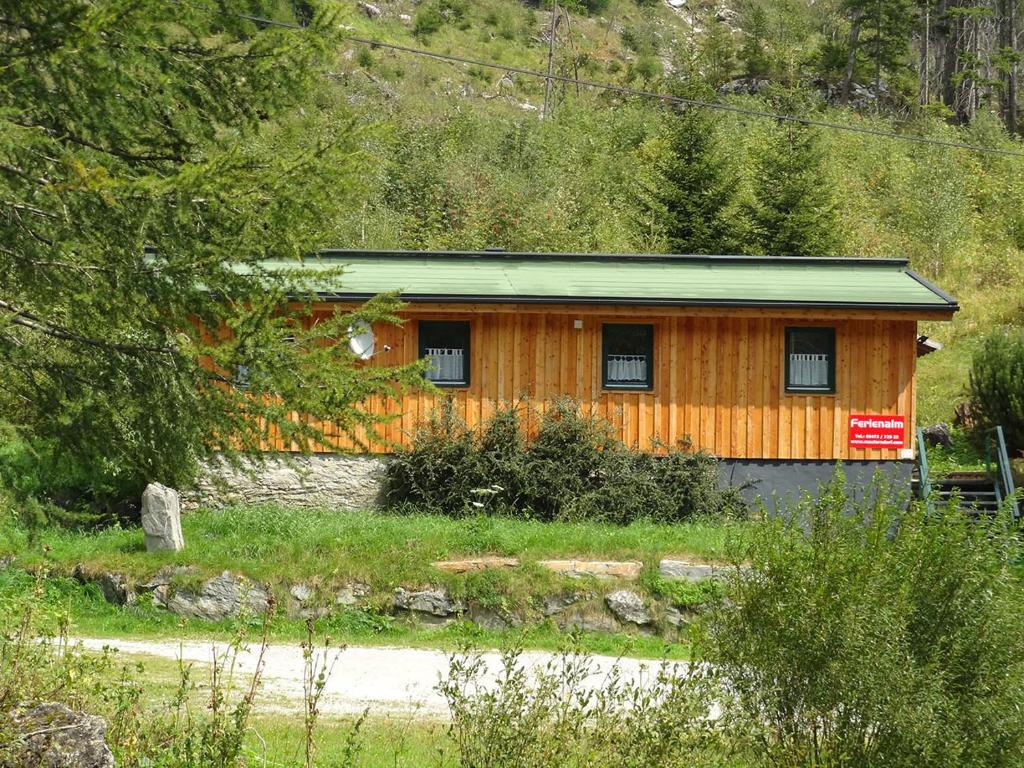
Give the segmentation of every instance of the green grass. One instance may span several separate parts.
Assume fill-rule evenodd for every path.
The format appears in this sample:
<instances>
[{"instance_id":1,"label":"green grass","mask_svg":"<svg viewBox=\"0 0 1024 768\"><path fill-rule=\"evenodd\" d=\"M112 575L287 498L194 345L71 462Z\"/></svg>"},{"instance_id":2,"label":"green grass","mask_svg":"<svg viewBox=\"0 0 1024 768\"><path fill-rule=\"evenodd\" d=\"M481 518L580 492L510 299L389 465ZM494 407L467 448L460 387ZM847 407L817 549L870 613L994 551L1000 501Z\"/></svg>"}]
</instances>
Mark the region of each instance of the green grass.
<instances>
[{"instance_id":1,"label":"green grass","mask_svg":"<svg viewBox=\"0 0 1024 768\"><path fill-rule=\"evenodd\" d=\"M387 766L400 766L404 768L416 768L444 764L439 757L442 753L451 755L453 749L444 724L402 716L371 717L360 726L355 738L356 756L355 765L375 768ZM251 754L259 761L265 756L268 765L287 764L291 761L300 762L304 735L302 723L299 717L261 715L255 718L248 746ZM351 718L324 718L316 730L318 765L344 765L354 723Z\"/></svg>"},{"instance_id":2,"label":"green grass","mask_svg":"<svg viewBox=\"0 0 1024 768\"><path fill-rule=\"evenodd\" d=\"M493 517L462 519L421 514L399 515L368 511L296 511L270 505L195 512L182 517L186 548L181 553L146 553L141 529L114 527L91 533L55 528L42 529L31 543L26 532L10 529L0 537L0 556L14 554L23 568L46 567L67 572L79 562L89 569L107 569L144 579L164 565L191 565L203 576L230 570L268 584L304 582L325 588L357 579L383 590L426 583L480 581L480 575L454 578L441 573L431 565L434 561L486 554L520 557L524 566L514 571L534 581L545 579L547 572L531 566L537 560L569 558L654 560L667 554L713 560L725 557L728 533L741 530L741 526L707 522L667 525L639 522L626 526L597 523L549 523Z\"/></svg>"},{"instance_id":3,"label":"green grass","mask_svg":"<svg viewBox=\"0 0 1024 768\"><path fill-rule=\"evenodd\" d=\"M181 588L227 570L269 585L283 608L288 604L288 587L299 581L310 585L323 605L331 605L336 590L350 581L363 581L373 590L365 608L337 609L318 621L318 630L341 642L453 648L468 644L498 648L513 644L529 648L555 650L565 646L566 635L539 614L538 601L542 596L580 588L598 594L616 588L616 582L566 578L538 566L535 561L547 559L643 560L645 576L631 586L658 598L661 593L651 575L660 557L675 556L711 561L725 557L729 540L747 530L742 523L695 522L676 526L639 522L625 527L599 523L548 523L492 517L457 519L427 515L398 515L367 511L302 511L266 506L191 513L182 518L187 547L181 553L146 553L141 528L111 528L91 533L44 527L31 538L23 528L0 524L0 557L13 553L18 567L0 571L0 619L12 615L8 607L34 588L33 572L49 574L40 584L42 602L56 615L67 614L73 634L102 637L230 637L237 631L239 620L216 622L184 619L154 606L151 596L144 593L136 604L122 608L108 604L95 584L82 585L70 576L77 564L88 572L115 571L142 582L164 565L188 565L195 569ZM488 631L463 620L441 628L423 627L389 611L395 587L445 586L453 596L530 617L523 629ZM576 640L583 650L600 654L682 658L687 654L686 646L657 637L625 632L617 634L583 634ZM456 575L440 572L432 562L484 554L515 556L522 561L521 567ZM278 611L270 631L276 641L299 641L305 634L305 622Z\"/></svg>"}]
</instances>

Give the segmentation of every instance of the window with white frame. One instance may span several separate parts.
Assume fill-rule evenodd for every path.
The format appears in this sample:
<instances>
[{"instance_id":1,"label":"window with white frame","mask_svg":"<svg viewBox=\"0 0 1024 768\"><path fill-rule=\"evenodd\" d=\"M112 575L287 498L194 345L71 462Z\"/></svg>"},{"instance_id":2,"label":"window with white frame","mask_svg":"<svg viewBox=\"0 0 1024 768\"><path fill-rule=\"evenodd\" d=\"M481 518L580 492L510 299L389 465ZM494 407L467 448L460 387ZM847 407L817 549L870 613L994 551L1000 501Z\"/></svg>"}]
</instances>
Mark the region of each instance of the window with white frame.
<instances>
[{"instance_id":1,"label":"window with white frame","mask_svg":"<svg viewBox=\"0 0 1024 768\"><path fill-rule=\"evenodd\" d=\"M469 385L470 358L470 321L427 321L419 321L419 355L428 361L429 365L425 376L437 386L462 387Z\"/></svg>"},{"instance_id":2,"label":"window with white frame","mask_svg":"<svg viewBox=\"0 0 1024 768\"><path fill-rule=\"evenodd\" d=\"M621 389L650 390L653 386L653 348L654 326L649 324L637 324L605 323L602 329L603 387L607 389Z\"/></svg>"},{"instance_id":3,"label":"window with white frame","mask_svg":"<svg viewBox=\"0 0 1024 768\"><path fill-rule=\"evenodd\" d=\"M818 327L791 327L786 329L785 387L787 392L799 392L831 394L835 392L835 329Z\"/></svg>"}]
</instances>

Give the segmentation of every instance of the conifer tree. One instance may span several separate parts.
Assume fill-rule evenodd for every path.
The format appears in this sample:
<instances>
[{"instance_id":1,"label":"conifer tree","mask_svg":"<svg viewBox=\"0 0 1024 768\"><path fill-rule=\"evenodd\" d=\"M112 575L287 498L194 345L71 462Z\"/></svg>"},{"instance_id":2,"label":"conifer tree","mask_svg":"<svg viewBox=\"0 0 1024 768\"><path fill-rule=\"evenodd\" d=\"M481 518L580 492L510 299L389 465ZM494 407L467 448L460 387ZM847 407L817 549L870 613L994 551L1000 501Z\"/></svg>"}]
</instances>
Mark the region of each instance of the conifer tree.
<instances>
[{"instance_id":1,"label":"conifer tree","mask_svg":"<svg viewBox=\"0 0 1024 768\"><path fill-rule=\"evenodd\" d=\"M215 451L254 451L273 434L297 446L314 447L324 435L315 422L295 418L296 412L351 427L368 419L355 405L369 395L392 393L392 379L413 382L412 371L357 367L343 340L355 319L394 321L395 301L383 298L350 317L331 316L312 326L303 319L316 292L338 285L338 274L326 270L314 284L296 270L302 257L327 244L324 224L344 205L356 174L351 122L312 108L310 98L331 58L337 20L314 13L304 31L257 24L239 14L271 14L277 3L227 0L210 5L149 0L0 0L0 419L12 424L59 486L99 495L136 493L148 479L171 484L186 482L200 461Z\"/></svg>"},{"instance_id":2,"label":"conifer tree","mask_svg":"<svg viewBox=\"0 0 1024 768\"><path fill-rule=\"evenodd\" d=\"M785 125L773 128L767 143L755 161L752 199L744 206L749 229L745 250L750 253L784 256L824 256L837 254L842 248L842 238L831 183L824 171L823 154L817 135L812 128Z\"/></svg>"},{"instance_id":3,"label":"conifer tree","mask_svg":"<svg viewBox=\"0 0 1024 768\"><path fill-rule=\"evenodd\" d=\"M736 183L727 160L717 143L716 119L708 110L695 106L681 106L673 110L663 137L663 150L653 160L652 179L646 186L643 202L662 232L670 251L677 253L706 254L730 253L735 250L736 242L727 213L735 198ZM680 96L698 99L710 99L708 90L691 86L678 92Z\"/></svg>"},{"instance_id":4,"label":"conifer tree","mask_svg":"<svg viewBox=\"0 0 1024 768\"><path fill-rule=\"evenodd\" d=\"M857 74L858 64L867 68L865 73L874 83L877 95L883 77L892 77L908 71L910 66L909 46L917 15L915 0L844 0L843 7L850 20L851 28L848 43L848 61L842 89L842 101L848 101L852 84Z\"/></svg>"}]
</instances>

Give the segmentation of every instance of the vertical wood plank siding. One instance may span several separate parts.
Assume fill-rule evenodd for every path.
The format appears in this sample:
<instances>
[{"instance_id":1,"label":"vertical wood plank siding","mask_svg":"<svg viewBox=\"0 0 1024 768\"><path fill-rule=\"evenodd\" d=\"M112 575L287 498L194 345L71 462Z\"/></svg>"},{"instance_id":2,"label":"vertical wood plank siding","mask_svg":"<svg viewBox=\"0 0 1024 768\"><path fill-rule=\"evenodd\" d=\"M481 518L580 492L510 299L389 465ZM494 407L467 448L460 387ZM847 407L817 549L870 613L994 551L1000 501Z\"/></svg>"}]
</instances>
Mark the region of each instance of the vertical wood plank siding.
<instances>
[{"instance_id":1,"label":"vertical wood plank siding","mask_svg":"<svg viewBox=\"0 0 1024 768\"><path fill-rule=\"evenodd\" d=\"M358 434L372 452L390 452L394 445L407 445L416 425L449 397L457 413L472 426L486 421L499 404L526 399L537 412L543 412L560 395L576 398L612 423L622 440L643 450L658 450L658 445L687 445L729 458L827 460L899 459L898 449L855 449L848 446L848 416L853 413L905 415L910 435L914 421L914 381L916 358L916 320L901 315L850 317L836 311L789 313L785 317L757 311L716 314L707 311L619 310L532 307L519 311L414 305L404 313L405 325L376 327L378 353L371 364L392 365L414 362L418 353L417 320L468 319L471 323L471 386L405 394L399 402L376 399L367 406L374 413L393 417L377 427L377 436ZM654 379L652 391L607 391L602 388L601 328L604 321L654 324ZM802 325L836 328L836 394L786 394L784 383L784 328ZM337 447L359 450L357 442L331 428L332 441ZM267 449L288 451L290 447L276 442ZM335 311L330 305L321 305L316 313ZM574 329L574 320L582 319L583 329Z\"/></svg>"}]
</instances>

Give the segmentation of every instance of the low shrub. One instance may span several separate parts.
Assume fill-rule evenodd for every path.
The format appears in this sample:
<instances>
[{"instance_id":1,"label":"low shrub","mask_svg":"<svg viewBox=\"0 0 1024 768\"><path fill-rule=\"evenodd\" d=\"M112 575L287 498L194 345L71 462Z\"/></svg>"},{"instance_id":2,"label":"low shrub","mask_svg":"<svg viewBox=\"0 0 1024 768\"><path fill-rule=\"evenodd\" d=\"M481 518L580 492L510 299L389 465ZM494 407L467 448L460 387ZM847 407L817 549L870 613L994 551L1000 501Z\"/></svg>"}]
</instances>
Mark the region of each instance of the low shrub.
<instances>
[{"instance_id":1,"label":"low shrub","mask_svg":"<svg viewBox=\"0 0 1024 768\"><path fill-rule=\"evenodd\" d=\"M471 430L455 414L450 403L441 407L418 429L411 448L398 452L388 466L385 496L390 507L416 509L455 516L498 513L544 520L601 520L625 524L640 519L671 523L702 516L718 517L742 512L742 503L735 489L720 489L717 459L705 453L670 450L662 457L628 448L613 436L611 425L604 419L582 412L578 403L563 399L542 414L535 439L525 440L522 422L525 405L501 407L481 429Z\"/></svg>"},{"instance_id":2,"label":"low shrub","mask_svg":"<svg viewBox=\"0 0 1024 768\"><path fill-rule=\"evenodd\" d=\"M736 564L726 585L729 599L719 602L708 617L704 651L720 681L721 725L731 731L730 743L746 742L773 766L1018 766L1024 750L1024 722L1017 713L1024 696L1024 592L1011 564L1019 561L1019 543L1005 520L985 523L970 520L954 503L927 514L917 502L910 507L880 488L860 501L852 497L838 474L818 501L805 500L789 514L760 522L734 554Z\"/></svg>"},{"instance_id":3,"label":"low shrub","mask_svg":"<svg viewBox=\"0 0 1024 768\"><path fill-rule=\"evenodd\" d=\"M600 670L591 658L567 652L542 665L535 666L514 650L504 653L497 671L478 654L453 657L447 678L437 687L448 702L450 717L449 734L454 760L442 763L474 768L516 766L527 768L551 768L555 766L653 766L691 768L721 764L711 733L710 707L697 679L676 675L670 665L664 665L644 684L623 679L617 666L609 672Z\"/></svg>"},{"instance_id":4,"label":"low shrub","mask_svg":"<svg viewBox=\"0 0 1024 768\"><path fill-rule=\"evenodd\" d=\"M985 431L998 425L1002 426L1011 456L1024 454L1024 328L1010 333L996 331L988 336L974 355L969 380L971 415L975 423L975 435L980 439Z\"/></svg>"},{"instance_id":5,"label":"low shrub","mask_svg":"<svg viewBox=\"0 0 1024 768\"><path fill-rule=\"evenodd\" d=\"M656 577L645 584L651 593L668 601L674 607L685 610L694 610L703 609L716 604L725 596L725 587L722 581L716 578L704 579L697 581L667 579L660 577Z\"/></svg>"}]
</instances>

